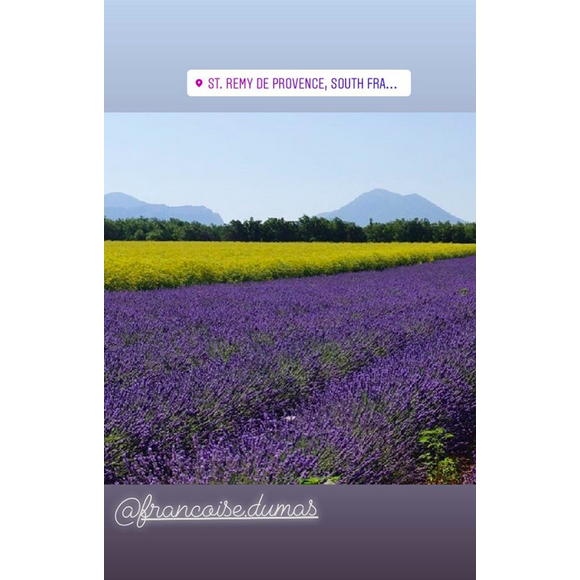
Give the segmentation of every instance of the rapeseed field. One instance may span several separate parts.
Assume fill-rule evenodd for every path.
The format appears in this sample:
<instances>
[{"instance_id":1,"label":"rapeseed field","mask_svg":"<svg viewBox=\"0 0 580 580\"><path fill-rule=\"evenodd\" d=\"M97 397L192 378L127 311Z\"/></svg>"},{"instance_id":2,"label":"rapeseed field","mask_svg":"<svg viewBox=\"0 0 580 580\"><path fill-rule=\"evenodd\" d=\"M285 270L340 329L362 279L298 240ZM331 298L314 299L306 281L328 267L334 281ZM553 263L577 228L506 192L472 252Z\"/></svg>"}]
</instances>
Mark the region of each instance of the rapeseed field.
<instances>
[{"instance_id":1,"label":"rapeseed field","mask_svg":"<svg viewBox=\"0 0 580 580\"><path fill-rule=\"evenodd\" d=\"M104 287L108 290L138 290L176 287L215 283L254 281L371 270L380 270L392 267L474 255L476 251L476 244L412 243L335 243L317 242L309 243L293 242L285 243L219 242L140 242L106 241L104 249Z\"/></svg>"}]
</instances>

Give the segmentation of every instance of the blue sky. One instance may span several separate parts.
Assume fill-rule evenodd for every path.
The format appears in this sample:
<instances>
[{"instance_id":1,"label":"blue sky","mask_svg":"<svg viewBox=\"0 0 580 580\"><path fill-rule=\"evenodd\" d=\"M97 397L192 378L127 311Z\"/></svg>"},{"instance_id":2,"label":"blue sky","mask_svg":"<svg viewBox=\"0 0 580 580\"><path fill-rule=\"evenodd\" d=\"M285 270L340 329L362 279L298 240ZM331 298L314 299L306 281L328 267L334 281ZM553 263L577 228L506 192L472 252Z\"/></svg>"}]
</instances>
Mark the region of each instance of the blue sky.
<instances>
[{"instance_id":1,"label":"blue sky","mask_svg":"<svg viewBox=\"0 0 580 580\"><path fill-rule=\"evenodd\" d=\"M475 220L475 113L107 113L105 117L105 192L120 191L151 203L203 205L221 214L224 220L275 217L295 219L304 214L312 215L337 209L366 191L381 188L403 194L418 193L461 219Z\"/></svg>"}]
</instances>

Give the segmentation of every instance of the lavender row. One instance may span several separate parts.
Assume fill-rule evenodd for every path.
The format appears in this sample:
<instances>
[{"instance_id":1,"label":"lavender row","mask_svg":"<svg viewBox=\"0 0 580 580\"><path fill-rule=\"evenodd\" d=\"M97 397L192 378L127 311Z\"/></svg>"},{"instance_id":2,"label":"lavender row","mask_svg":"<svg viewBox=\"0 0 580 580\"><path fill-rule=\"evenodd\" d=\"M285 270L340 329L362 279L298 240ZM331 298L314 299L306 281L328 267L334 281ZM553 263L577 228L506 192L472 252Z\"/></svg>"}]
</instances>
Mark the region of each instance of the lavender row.
<instances>
[{"instance_id":1,"label":"lavender row","mask_svg":"<svg viewBox=\"0 0 580 580\"><path fill-rule=\"evenodd\" d=\"M475 258L462 258L383 271L233 285L222 285L141 292L105 293L105 483L288 483L336 481L343 483L415 483L457 476L458 469L473 470L475 426Z\"/></svg>"}]
</instances>

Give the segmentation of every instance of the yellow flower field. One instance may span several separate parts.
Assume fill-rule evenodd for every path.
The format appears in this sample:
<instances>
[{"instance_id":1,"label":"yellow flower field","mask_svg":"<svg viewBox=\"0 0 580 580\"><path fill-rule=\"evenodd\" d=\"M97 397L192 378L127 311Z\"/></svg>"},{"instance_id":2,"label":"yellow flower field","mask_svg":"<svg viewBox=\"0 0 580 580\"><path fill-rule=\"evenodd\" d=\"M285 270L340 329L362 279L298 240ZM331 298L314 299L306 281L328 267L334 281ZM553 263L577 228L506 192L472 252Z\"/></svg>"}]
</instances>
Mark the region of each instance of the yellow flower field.
<instances>
[{"instance_id":1,"label":"yellow flower field","mask_svg":"<svg viewBox=\"0 0 580 580\"><path fill-rule=\"evenodd\" d=\"M410 243L328 243L324 242L302 243L202 242L143 242L106 241L104 248L104 287L109 290L135 289L148 289L223 282L237 282L379 269L456 257L462 257L475 254L476 244Z\"/></svg>"}]
</instances>

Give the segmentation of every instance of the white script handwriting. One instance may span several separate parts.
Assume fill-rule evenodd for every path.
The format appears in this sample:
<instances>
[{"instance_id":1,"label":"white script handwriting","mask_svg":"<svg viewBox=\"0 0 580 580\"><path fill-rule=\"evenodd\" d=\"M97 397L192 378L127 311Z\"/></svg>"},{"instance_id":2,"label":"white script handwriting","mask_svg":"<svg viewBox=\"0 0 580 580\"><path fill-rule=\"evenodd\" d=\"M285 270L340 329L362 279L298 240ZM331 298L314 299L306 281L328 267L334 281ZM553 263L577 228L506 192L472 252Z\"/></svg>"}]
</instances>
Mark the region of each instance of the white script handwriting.
<instances>
[{"instance_id":1,"label":"white script handwriting","mask_svg":"<svg viewBox=\"0 0 580 580\"><path fill-rule=\"evenodd\" d=\"M239 520L299 520L318 519L318 513L313 501L309 499L307 505L299 503L295 504L286 503L268 504L264 502L264 493L260 496L259 500L246 509L240 504L231 505L227 500L221 500L217 504L197 505L169 505L162 506L155 503L150 493L142 501L134 497L125 498L117 507L115 513L115 522L120 526L135 526L140 529L149 521L211 521L222 520L226 521Z\"/></svg>"}]
</instances>

